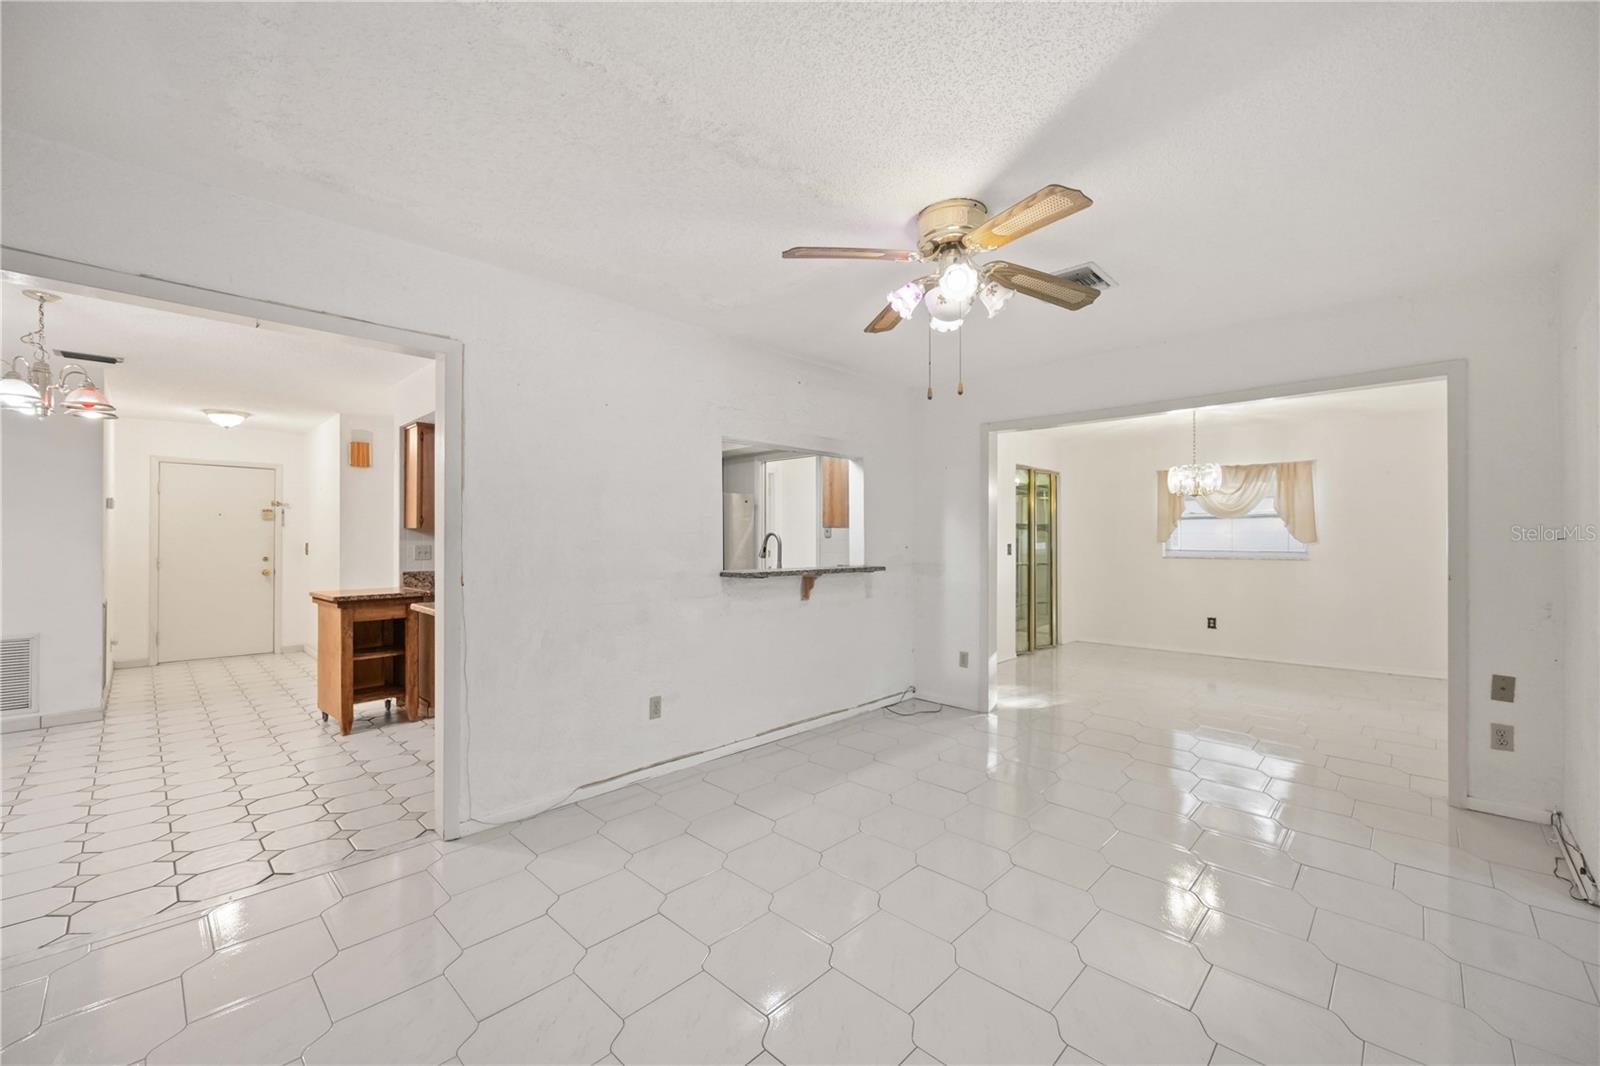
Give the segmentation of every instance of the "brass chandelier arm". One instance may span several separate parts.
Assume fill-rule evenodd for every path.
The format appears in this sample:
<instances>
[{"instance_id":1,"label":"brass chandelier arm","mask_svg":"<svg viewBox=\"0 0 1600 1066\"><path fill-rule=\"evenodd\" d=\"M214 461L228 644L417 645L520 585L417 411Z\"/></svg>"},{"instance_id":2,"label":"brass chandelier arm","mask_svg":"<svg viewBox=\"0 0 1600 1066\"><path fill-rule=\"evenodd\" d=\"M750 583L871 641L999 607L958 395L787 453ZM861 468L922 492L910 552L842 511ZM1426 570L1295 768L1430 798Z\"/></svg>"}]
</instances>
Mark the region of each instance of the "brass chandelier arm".
<instances>
[{"instance_id":1,"label":"brass chandelier arm","mask_svg":"<svg viewBox=\"0 0 1600 1066\"><path fill-rule=\"evenodd\" d=\"M1081 191L1052 183L998 213L964 236L962 243L969 249L976 251L993 250L1045 226L1091 206L1093 201Z\"/></svg>"}]
</instances>

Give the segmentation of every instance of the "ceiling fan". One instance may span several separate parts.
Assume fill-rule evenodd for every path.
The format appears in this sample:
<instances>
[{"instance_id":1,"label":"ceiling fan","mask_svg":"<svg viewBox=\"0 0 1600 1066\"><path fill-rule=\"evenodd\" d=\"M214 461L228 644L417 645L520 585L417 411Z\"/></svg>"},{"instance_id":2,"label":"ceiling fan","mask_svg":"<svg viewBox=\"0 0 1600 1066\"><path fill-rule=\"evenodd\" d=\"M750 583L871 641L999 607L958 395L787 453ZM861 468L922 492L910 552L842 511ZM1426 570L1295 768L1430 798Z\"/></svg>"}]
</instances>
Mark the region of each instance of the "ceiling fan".
<instances>
[{"instance_id":1,"label":"ceiling fan","mask_svg":"<svg viewBox=\"0 0 1600 1066\"><path fill-rule=\"evenodd\" d=\"M993 318L1015 291L1071 311L1086 307L1098 297L1099 290L1054 275L1005 261L973 262L975 254L991 251L1092 205L1092 200L1080 191L1052 183L991 217L984 202L968 198L943 199L924 208L917 215L918 244L915 250L838 247L793 247L781 253L785 259L860 259L938 264L936 271L899 287L888 295L888 304L865 326L866 333L885 333L913 315L919 303L927 308L931 330L948 333L959 329L975 302L981 302Z\"/></svg>"}]
</instances>

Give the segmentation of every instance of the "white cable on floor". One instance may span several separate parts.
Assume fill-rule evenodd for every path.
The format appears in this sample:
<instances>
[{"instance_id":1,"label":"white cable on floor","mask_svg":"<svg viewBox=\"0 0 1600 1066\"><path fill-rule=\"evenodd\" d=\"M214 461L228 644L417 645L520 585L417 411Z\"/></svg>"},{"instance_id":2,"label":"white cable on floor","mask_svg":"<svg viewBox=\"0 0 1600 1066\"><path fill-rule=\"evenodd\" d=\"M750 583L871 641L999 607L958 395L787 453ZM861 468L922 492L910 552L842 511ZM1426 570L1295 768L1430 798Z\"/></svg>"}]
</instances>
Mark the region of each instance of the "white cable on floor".
<instances>
[{"instance_id":1,"label":"white cable on floor","mask_svg":"<svg viewBox=\"0 0 1600 1066\"><path fill-rule=\"evenodd\" d=\"M1569 883L1569 893L1573 899L1600 909L1600 887L1578 843L1568 827L1564 816L1560 809L1552 812L1550 822L1562 850L1562 856L1556 860L1553 875ZM1563 861L1572 873L1571 878L1561 873L1561 868Z\"/></svg>"}]
</instances>

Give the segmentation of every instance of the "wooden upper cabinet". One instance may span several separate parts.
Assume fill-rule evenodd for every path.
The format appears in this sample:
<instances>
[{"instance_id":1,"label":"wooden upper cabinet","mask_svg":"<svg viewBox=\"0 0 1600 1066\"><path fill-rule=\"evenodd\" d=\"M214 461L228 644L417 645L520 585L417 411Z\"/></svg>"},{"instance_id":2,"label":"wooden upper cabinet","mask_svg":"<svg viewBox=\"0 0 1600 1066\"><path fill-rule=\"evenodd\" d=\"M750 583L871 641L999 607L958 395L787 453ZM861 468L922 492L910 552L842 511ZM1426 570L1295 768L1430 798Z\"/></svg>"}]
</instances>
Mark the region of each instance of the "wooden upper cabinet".
<instances>
[{"instance_id":1,"label":"wooden upper cabinet","mask_svg":"<svg viewBox=\"0 0 1600 1066\"><path fill-rule=\"evenodd\" d=\"M435 452L434 439L435 427L432 423L414 422L403 426L404 483L403 525L408 529L430 534L434 533L434 480Z\"/></svg>"},{"instance_id":2,"label":"wooden upper cabinet","mask_svg":"<svg viewBox=\"0 0 1600 1066\"><path fill-rule=\"evenodd\" d=\"M849 528L850 522L849 460L842 458L822 457L822 527L828 529Z\"/></svg>"}]
</instances>

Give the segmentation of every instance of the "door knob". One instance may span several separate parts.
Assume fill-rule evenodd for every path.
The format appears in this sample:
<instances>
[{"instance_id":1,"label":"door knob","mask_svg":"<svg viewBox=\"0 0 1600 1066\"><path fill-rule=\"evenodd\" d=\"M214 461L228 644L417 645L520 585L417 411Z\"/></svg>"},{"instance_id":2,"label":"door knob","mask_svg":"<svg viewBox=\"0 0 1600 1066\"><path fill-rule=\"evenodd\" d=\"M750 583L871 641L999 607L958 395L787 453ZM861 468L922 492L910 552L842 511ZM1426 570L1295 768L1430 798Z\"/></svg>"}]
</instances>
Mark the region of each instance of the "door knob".
<instances>
[{"instance_id":1,"label":"door knob","mask_svg":"<svg viewBox=\"0 0 1600 1066\"><path fill-rule=\"evenodd\" d=\"M270 576L271 572L269 568L264 568L260 571L262 576Z\"/></svg>"}]
</instances>

